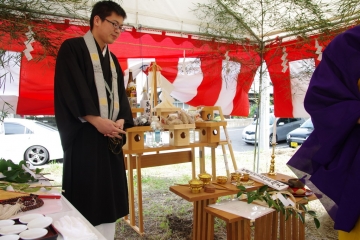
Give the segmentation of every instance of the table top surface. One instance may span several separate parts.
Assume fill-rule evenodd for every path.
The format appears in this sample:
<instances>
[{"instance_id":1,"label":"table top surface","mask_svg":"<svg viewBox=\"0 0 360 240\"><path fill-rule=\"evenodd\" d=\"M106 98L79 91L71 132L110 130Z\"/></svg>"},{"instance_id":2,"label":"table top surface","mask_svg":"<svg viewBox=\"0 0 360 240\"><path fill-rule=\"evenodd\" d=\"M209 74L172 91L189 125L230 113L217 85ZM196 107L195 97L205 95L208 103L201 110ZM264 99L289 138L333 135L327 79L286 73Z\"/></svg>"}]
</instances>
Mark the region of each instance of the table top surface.
<instances>
[{"instance_id":1,"label":"table top surface","mask_svg":"<svg viewBox=\"0 0 360 240\"><path fill-rule=\"evenodd\" d=\"M225 184L217 185L214 186L217 188L214 193L208 193L203 191L202 189L200 193L192 193L189 186L185 186L181 185L173 186L169 187L170 191L178 195L184 199L190 202L216 198L229 195L236 194L239 192L239 189L233 184L229 181ZM278 173L274 176L267 175L268 177L285 182L289 179L293 177ZM307 203L307 201L311 201L317 199L314 193L306 200L301 197L295 197L297 203ZM253 191L264 185L264 184L255 181L254 186L246 188L249 191ZM225 187L224 190L219 188L223 188L221 186Z\"/></svg>"},{"instance_id":2,"label":"table top surface","mask_svg":"<svg viewBox=\"0 0 360 240\"><path fill-rule=\"evenodd\" d=\"M139 154L143 153L152 152L166 151L173 150L186 149L200 147L217 147L218 143L208 143L200 142L196 142L194 143L190 143L189 145L181 146L175 146L168 144L164 144L163 146L159 147L151 148L146 146L145 145L143 149L131 150L133 149L128 149L128 144L124 145L123 150L124 154Z\"/></svg>"}]
</instances>

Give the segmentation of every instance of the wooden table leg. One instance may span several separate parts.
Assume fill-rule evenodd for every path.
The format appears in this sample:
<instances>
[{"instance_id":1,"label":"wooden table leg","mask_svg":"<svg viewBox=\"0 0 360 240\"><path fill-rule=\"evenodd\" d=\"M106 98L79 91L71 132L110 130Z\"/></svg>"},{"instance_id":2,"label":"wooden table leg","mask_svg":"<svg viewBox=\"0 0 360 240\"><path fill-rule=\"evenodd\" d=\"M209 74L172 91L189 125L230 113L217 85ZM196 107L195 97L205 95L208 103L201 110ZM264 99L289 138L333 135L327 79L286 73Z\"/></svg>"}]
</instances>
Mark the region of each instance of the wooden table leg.
<instances>
[{"instance_id":1,"label":"wooden table leg","mask_svg":"<svg viewBox=\"0 0 360 240\"><path fill-rule=\"evenodd\" d=\"M196 177L196 171L195 156L195 149L193 146L191 149L191 156L192 172L192 179L195 179Z\"/></svg>"},{"instance_id":2,"label":"wooden table leg","mask_svg":"<svg viewBox=\"0 0 360 240\"><path fill-rule=\"evenodd\" d=\"M299 240L305 240L305 223L303 223L299 220L298 219L299 228L298 226L299 230ZM305 213L302 213L303 218L305 221Z\"/></svg>"},{"instance_id":3,"label":"wooden table leg","mask_svg":"<svg viewBox=\"0 0 360 240\"><path fill-rule=\"evenodd\" d=\"M204 173L205 171L205 147L199 147L199 161L200 173Z\"/></svg>"},{"instance_id":4,"label":"wooden table leg","mask_svg":"<svg viewBox=\"0 0 360 240\"><path fill-rule=\"evenodd\" d=\"M135 215L135 204L133 173L133 169L131 163L131 154L128 154L127 157L128 182L129 207L129 210L130 220L128 216L124 218L125 222L136 231L139 235L144 235L143 219L142 200L142 195L141 174L141 154L136 156L136 164L138 187L137 189L138 193L138 200L139 222L139 227L136 226Z\"/></svg>"},{"instance_id":5,"label":"wooden table leg","mask_svg":"<svg viewBox=\"0 0 360 240\"><path fill-rule=\"evenodd\" d=\"M142 196L142 192L141 169L141 154L137 154L139 155L136 155L136 164L137 174L137 178L138 204L138 208L139 226L139 230L141 235L145 234L144 233L143 218L143 213Z\"/></svg>"},{"instance_id":6,"label":"wooden table leg","mask_svg":"<svg viewBox=\"0 0 360 240\"><path fill-rule=\"evenodd\" d=\"M195 240L211 240L213 239L214 229L214 217L209 214L205 212L204 208L210 204L213 204L215 201L215 199L205 199L207 200L203 200L195 201L193 204L193 222L192 239Z\"/></svg>"},{"instance_id":7,"label":"wooden table leg","mask_svg":"<svg viewBox=\"0 0 360 240\"><path fill-rule=\"evenodd\" d=\"M127 218L125 219L128 223L131 226L135 226L135 215L134 196L134 191L133 174L133 170L131 166L131 154L127 154L127 160L128 178L128 186L129 204L129 210L130 220Z\"/></svg>"},{"instance_id":8,"label":"wooden table leg","mask_svg":"<svg viewBox=\"0 0 360 240\"><path fill-rule=\"evenodd\" d=\"M213 180L216 180L216 160L215 147L211 147L211 157L212 177Z\"/></svg>"}]
</instances>

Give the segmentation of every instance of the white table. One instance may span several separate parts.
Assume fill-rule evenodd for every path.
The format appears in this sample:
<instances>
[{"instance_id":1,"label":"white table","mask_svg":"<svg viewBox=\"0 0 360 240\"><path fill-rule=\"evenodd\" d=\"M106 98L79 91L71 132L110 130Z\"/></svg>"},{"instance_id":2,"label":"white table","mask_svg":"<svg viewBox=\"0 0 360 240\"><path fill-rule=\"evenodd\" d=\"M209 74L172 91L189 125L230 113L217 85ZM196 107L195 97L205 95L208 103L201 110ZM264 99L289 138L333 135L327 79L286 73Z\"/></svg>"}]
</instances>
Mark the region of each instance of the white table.
<instances>
[{"instance_id":1,"label":"white table","mask_svg":"<svg viewBox=\"0 0 360 240\"><path fill-rule=\"evenodd\" d=\"M99 240L106 240L106 238L87 220L69 201L64 197L62 195L60 199L42 199L44 200L44 204L42 207L28 211L20 213L12 217L13 219L18 218L23 215L29 214L32 213L39 213L52 218L54 222L60 219L61 217L66 216L79 217L86 225L91 231L97 235ZM63 240L63 238L60 233L57 239L59 240Z\"/></svg>"}]
</instances>

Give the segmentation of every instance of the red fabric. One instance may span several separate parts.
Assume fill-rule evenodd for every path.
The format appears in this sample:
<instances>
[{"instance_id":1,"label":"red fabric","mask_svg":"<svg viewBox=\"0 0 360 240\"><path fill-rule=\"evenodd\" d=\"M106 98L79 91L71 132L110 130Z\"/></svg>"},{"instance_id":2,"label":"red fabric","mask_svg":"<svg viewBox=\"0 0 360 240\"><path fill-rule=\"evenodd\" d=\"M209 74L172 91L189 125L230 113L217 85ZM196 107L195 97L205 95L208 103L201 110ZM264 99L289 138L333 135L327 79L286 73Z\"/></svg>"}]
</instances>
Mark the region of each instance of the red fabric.
<instances>
[{"instance_id":1,"label":"red fabric","mask_svg":"<svg viewBox=\"0 0 360 240\"><path fill-rule=\"evenodd\" d=\"M286 47L287 59L287 66L289 66L289 62L299 60L313 58L317 67L319 62L317 59L319 55L315 53L317 49L315 47L315 36L309 40L300 39L285 43L278 43L271 45L267 45L267 50L264 56L268 69L270 77L274 87L273 88L274 112L275 116L280 117L293 117L293 111L291 89L290 75L290 71L289 67L285 72L282 72L283 66L281 65L284 61L280 58L283 56L283 48ZM323 47L322 52L328 43L330 39L318 39L319 45Z\"/></svg>"},{"instance_id":2,"label":"red fabric","mask_svg":"<svg viewBox=\"0 0 360 240\"><path fill-rule=\"evenodd\" d=\"M194 106L214 106L217 100L217 96L219 95L222 85L221 77L222 63L222 59L202 58L201 61L201 67L203 75L203 80L200 86L198 87L197 92L198 94L191 100L187 104Z\"/></svg>"},{"instance_id":3,"label":"red fabric","mask_svg":"<svg viewBox=\"0 0 360 240\"><path fill-rule=\"evenodd\" d=\"M115 54L124 70L128 68L127 63L127 58L154 58L163 69L162 73L170 82L174 82L177 72L178 58L182 58L185 50L186 57L197 57L201 59L201 66L204 76L204 80L197 90L198 95L187 103L194 106L205 105L211 106L216 103L217 97L222 86L221 75L222 61L227 50L232 59L237 59L241 64L241 70L239 75L235 98L234 97L232 115L247 116L249 108L248 103L248 92L254 77L255 70L260 64L258 55L255 51L257 45L252 49L247 49L243 46L229 45L208 41L204 41L187 38L171 37L164 34L158 35L152 35L133 30L134 31L122 33L118 40L110 46L111 51ZM55 56L58 48L65 39L72 37L81 36L88 31L89 27L69 25L68 22L56 24L44 21L40 23L34 23L32 30L36 35L36 39L46 36L51 40L41 45L38 40L32 44L34 49L31 53L34 59L30 61L23 57L21 61L20 92L17 113L25 115L54 114L53 103L53 84ZM315 52L314 39L309 44L297 45L298 41L286 43L273 43L268 45L265 55L265 60L268 66L271 78L274 85L275 116L292 117L291 93L289 96L289 70L282 74L281 48L286 45L289 61L307 58L317 58ZM11 38L8 33L2 32L0 36L0 49L22 52L25 48L24 41L26 41L25 33L30 30L25 25L18 33L15 39ZM324 47L332 36L327 39L318 42ZM0 24L10 24L5 21Z\"/></svg>"},{"instance_id":4,"label":"red fabric","mask_svg":"<svg viewBox=\"0 0 360 240\"><path fill-rule=\"evenodd\" d=\"M55 59L52 57L47 57L39 62L33 61L29 61L23 56L21 62L20 77L19 96L17 109L17 113L23 115L50 115L54 114L54 108L53 103L54 99L53 95L54 83L54 73Z\"/></svg>"}]
</instances>

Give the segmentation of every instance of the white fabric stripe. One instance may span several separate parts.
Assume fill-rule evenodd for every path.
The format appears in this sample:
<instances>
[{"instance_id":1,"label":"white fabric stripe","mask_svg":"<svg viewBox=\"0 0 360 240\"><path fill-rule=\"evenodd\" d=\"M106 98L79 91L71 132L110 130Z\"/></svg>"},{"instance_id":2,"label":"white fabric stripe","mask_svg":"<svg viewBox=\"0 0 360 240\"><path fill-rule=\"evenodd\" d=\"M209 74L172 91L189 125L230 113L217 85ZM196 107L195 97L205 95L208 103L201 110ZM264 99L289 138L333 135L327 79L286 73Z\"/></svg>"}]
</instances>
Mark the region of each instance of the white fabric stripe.
<instances>
[{"instance_id":1,"label":"white fabric stripe","mask_svg":"<svg viewBox=\"0 0 360 240\"><path fill-rule=\"evenodd\" d=\"M108 118L116 122L120 107L119 102L118 90L117 79L117 74L113 60L111 55L109 51L109 56L110 64L112 75L112 90L109 92L111 101L110 106L110 115L108 109L108 104L106 93L105 85L107 84L104 78L99 56L96 45L95 40L90 30L83 36L87 47L93 64L95 81L96 86L99 99L100 116L103 118Z\"/></svg>"},{"instance_id":2,"label":"white fabric stripe","mask_svg":"<svg viewBox=\"0 0 360 240\"><path fill-rule=\"evenodd\" d=\"M21 54L20 52L6 51L2 58L3 65L0 69L0 106L1 110L4 106L5 111L12 113L16 113L18 101L19 94L20 76ZM6 104L5 103L11 104L10 106Z\"/></svg>"},{"instance_id":3,"label":"white fabric stripe","mask_svg":"<svg viewBox=\"0 0 360 240\"><path fill-rule=\"evenodd\" d=\"M174 89L170 95L178 100L182 102L187 102L193 99L197 94L197 89L203 80L203 74L201 68L201 59L186 58L183 65L183 58L180 58L179 60L177 77L173 83Z\"/></svg>"},{"instance_id":4,"label":"white fabric stripe","mask_svg":"<svg viewBox=\"0 0 360 240\"><path fill-rule=\"evenodd\" d=\"M289 62L290 71L291 91L293 111L293 117L310 117L306 111L304 107L304 98L309 85L310 80L313 73L315 69L315 63L314 59L310 58L311 59L306 59L294 61Z\"/></svg>"},{"instance_id":5,"label":"white fabric stripe","mask_svg":"<svg viewBox=\"0 0 360 240\"><path fill-rule=\"evenodd\" d=\"M236 62L223 60L222 65L222 87L219 95L217 100L215 104L215 106L221 106L224 115L228 115L232 113L233 107L233 100L236 94L237 82L238 76L240 72L241 64Z\"/></svg>"}]
</instances>

